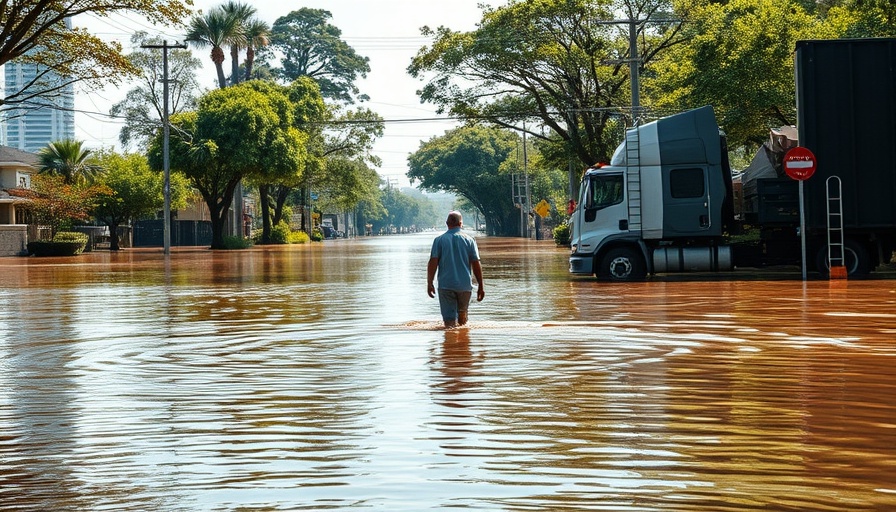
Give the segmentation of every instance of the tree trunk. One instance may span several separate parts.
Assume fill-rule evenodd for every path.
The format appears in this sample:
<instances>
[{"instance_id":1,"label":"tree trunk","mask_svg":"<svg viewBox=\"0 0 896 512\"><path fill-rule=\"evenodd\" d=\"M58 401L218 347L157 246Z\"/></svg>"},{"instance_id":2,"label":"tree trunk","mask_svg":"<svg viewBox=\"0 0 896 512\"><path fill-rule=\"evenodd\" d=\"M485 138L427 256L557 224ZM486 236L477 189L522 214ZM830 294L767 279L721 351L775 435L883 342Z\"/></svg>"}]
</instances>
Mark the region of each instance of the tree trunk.
<instances>
[{"instance_id":1,"label":"tree trunk","mask_svg":"<svg viewBox=\"0 0 896 512\"><path fill-rule=\"evenodd\" d=\"M110 251L119 251L120 249L118 232L117 229L119 225L116 221L108 224L110 232Z\"/></svg>"},{"instance_id":2,"label":"tree trunk","mask_svg":"<svg viewBox=\"0 0 896 512\"><path fill-rule=\"evenodd\" d=\"M239 47L232 44L230 52L232 63L232 68L231 85L235 85L240 82L239 71Z\"/></svg>"},{"instance_id":3,"label":"tree trunk","mask_svg":"<svg viewBox=\"0 0 896 512\"><path fill-rule=\"evenodd\" d=\"M242 177L241 176L228 182L228 183L218 202L218 197L204 197L206 204L209 209L212 232L212 236L211 249L224 249L224 230L228 213L232 204L233 194Z\"/></svg>"},{"instance_id":4,"label":"tree trunk","mask_svg":"<svg viewBox=\"0 0 896 512\"><path fill-rule=\"evenodd\" d=\"M223 50L219 47L214 47L211 53L211 57L215 65L219 84L219 88L225 88L227 84L225 76L223 70L224 54Z\"/></svg>"},{"instance_id":5,"label":"tree trunk","mask_svg":"<svg viewBox=\"0 0 896 512\"><path fill-rule=\"evenodd\" d=\"M244 80L248 81L252 79L252 71L254 64L254 58L255 54L254 49L251 45L247 49L247 54L245 62L245 73Z\"/></svg>"},{"instance_id":6,"label":"tree trunk","mask_svg":"<svg viewBox=\"0 0 896 512\"><path fill-rule=\"evenodd\" d=\"M272 220L274 225L279 224L283 219L283 210L287 199L292 189L282 185L278 185L277 194L274 207L274 214Z\"/></svg>"},{"instance_id":7,"label":"tree trunk","mask_svg":"<svg viewBox=\"0 0 896 512\"><path fill-rule=\"evenodd\" d=\"M271 239L272 225L277 224L272 222L271 215L269 191L271 186L263 184L258 186L262 218L262 235L260 243L263 244L271 244Z\"/></svg>"}]
</instances>

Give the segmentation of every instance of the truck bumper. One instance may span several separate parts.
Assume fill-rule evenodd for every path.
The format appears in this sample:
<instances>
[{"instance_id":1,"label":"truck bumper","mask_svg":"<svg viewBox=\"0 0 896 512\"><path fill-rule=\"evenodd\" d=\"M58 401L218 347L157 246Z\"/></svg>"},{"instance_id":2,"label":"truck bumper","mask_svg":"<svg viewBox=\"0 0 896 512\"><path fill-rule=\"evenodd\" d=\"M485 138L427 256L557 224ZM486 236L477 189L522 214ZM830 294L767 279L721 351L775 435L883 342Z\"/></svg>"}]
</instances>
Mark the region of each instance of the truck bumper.
<instances>
[{"instance_id":1,"label":"truck bumper","mask_svg":"<svg viewBox=\"0 0 896 512\"><path fill-rule=\"evenodd\" d=\"M570 256L569 263L569 271L571 274L586 275L593 275L593 255L574 254Z\"/></svg>"}]
</instances>

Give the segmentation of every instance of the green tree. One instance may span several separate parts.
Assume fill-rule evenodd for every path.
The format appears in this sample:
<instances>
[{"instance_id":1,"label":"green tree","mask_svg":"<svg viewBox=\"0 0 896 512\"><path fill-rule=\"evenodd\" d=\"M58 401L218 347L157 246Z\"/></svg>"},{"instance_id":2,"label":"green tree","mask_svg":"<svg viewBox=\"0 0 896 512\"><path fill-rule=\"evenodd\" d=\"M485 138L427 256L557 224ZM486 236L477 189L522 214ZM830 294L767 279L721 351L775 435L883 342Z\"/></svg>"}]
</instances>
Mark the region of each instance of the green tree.
<instances>
[{"instance_id":1,"label":"green tree","mask_svg":"<svg viewBox=\"0 0 896 512\"><path fill-rule=\"evenodd\" d=\"M369 109L358 108L353 110L338 110L327 131L322 134L322 146L317 148L321 153L323 164L307 173L307 180L303 185L308 188L313 184L315 190L320 196L319 207L337 211L347 211L355 209L363 202L373 205L381 203L379 187L380 179L373 167L381 165L380 159L371 153L374 143L383 133L383 121L381 117Z\"/></svg>"},{"instance_id":2,"label":"green tree","mask_svg":"<svg viewBox=\"0 0 896 512\"><path fill-rule=\"evenodd\" d=\"M38 151L39 163L39 172L57 175L61 177L66 185L70 185L91 182L97 173L101 170L92 159L92 151L83 147L83 141L66 139L49 143Z\"/></svg>"},{"instance_id":3,"label":"green tree","mask_svg":"<svg viewBox=\"0 0 896 512\"><path fill-rule=\"evenodd\" d=\"M107 42L83 29L68 29L65 24L66 19L85 14L104 16L115 14L135 15L161 25L180 25L180 21L189 15L190 0L162 0L22 1L0 1L0 65L13 61L39 65L40 77L19 90L5 89L0 102L0 108L17 105L25 106L36 97L50 98L60 93L67 85L79 82L90 88L119 83L124 79L136 75L138 71L122 54L122 46L116 42ZM46 72L55 72L63 80L46 80Z\"/></svg>"},{"instance_id":4,"label":"green tree","mask_svg":"<svg viewBox=\"0 0 896 512\"><path fill-rule=\"evenodd\" d=\"M134 153L122 155L111 151L103 151L96 156L97 162L104 172L98 176L97 183L106 187L107 193L98 195L93 215L99 220L107 225L110 231L110 250L120 250L118 227L143 218L152 217L164 207L164 175L150 169L146 156ZM192 195L192 190L186 177L179 172L171 172L170 179L171 208L175 210L185 208Z\"/></svg>"},{"instance_id":5,"label":"green tree","mask_svg":"<svg viewBox=\"0 0 896 512\"><path fill-rule=\"evenodd\" d=\"M209 210L212 227L212 249L224 248L224 226L236 187L244 177L260 183L279 173L293 173L304 165L306 138L285 117L291 102L285 95L266 85L251 81L209 92L199 100L197 111L173 116L171 121L175 128L170 146L171 167L184 173L202 196ZM159 134L150 147L150 165L160 169L162 161L162 138Z\"/></svg>"},{"instance_id":6,"label":"green tree","mask_svg":"<svg viewBox=\"0 0 896 512\"><path fill-rule=\"evenodd\" d=\"M221 8L226 15L235 20L236 26L231 37L229 38L231 61L231 86L240 82L240 73L239 56L241 49L248 45L248 41L245 28L249 20L253 18L257 11L257 9L248 4L238 2L231 0L221 5Z\"/></svg>"},{"instance_id":7,"label":"green tree","mask_svg":"<svg viewBox=\"0 0 896 512\"><path fill-rule=\"evenodd\" d=\"M290 82L302 76L309 76L318 82L322 95L328 99L350 103L360 94L355 82L359 78L365 78L369 70L369 58L358 55L353 48L341 39L341 30L327 22L332 17L329 11L318 9L302 8L277 19L271 29L269 52L282 54L282 66L275 71L281 79ZM366 99L366 95L359 98Z\"/></svg>"},{"instance_id":8,"label":"green tree","mask_svg":"<svg viewBox=\"0 0 896 512\"><path fill-rule=\"evenodd\" d=\"M352 159L337 157L327 158L326 171L323 175L321 181L316 184L315 189L320 195L320 199L316 203L317 207L323 211L327 212L355 210L363 201L372 202L378 201L380 192L379 188L380 178L376 171L371 168L361 159Z\"/></svg>"},{"instance_id":9,"label":"green tree","mask_svg":"<svg viewBox=\"0 0 896 512\"><path fill-rule=\"evenodd\" d=\"M896 37L896 2L888 0L831 0L831 4L826 11L825 23L834 29L840 37L849 38L872 37Z\"/></svg>"},{"instance_id":10,"label":"green tree","mask_svg":"<svg viewBox=\"0 0 896 512\"><path fill-rule=\"evenodd\" d=\"M50 227L51 237L64 228L70 228L73 224L90 220L90 213L96 205L99 197L112 193L105 186L93 184L73 183L67 183L61 175L51 174L41 174L33 177L30 189L19 188L7 190L11 195L27 198L28 202L18 206L31 214L36 224Z\"/></svg>"},{"instance_id":11,"label":"green tree","mask_svg":"<svg viewBox=\"0 0 896 512\"><path fill-rule=\"evenodd\" d=\"M244 80L249 80L253 78L253 73L256 54L257 49L265 47L269 44L270 28L266 22L256 19L251 19L244 25L244 32L246 40L246 56L244 68L245 72Z\"/></svg>"},{"instance_id":12,"label":"green tree","mask_svg":"<svg viewBox=\"0 0 896 512\"><path fill-rule=\"evenodd\" d=\"M416 226L417 219L421 217L423 207L421 201L403 193L398 189L391 187L382 188L382 197L381 201L387 214L380 220L374 223L374 231L378 232L382 229L387 229L394 228L399 231Z\"/></svg>"},{"instance_id":13,"label":"green tree","mask_svg":"<svg viewBox=\"0 0 896 512\"><path fill-rule=\"evenodd\" d=\"M262 220L262 244L271 243L271 229L281 222L288 191L300 184L307 169L319 164L308 148L312 135L298 128L311 125L326 115L326 109L315 83L307 78L303 78L286 87L280 86L272 82L254 81L246 82L246 86L255 89L269 98L276 111L280 124L276 129L283 139L276 139L277 143L292 145L282 152L269 151L264 154L265 159L249 177L253 183L258 185Z\"/></svg>"},{"instance_id":14,"label":"green tree","mask_svg":"<svg viewBox=\"0 0 896 512\"><path fill-rule=\"evenodd\" d=\"M422 100L437 105L439 111L467 118L482 119L500 126L526 131L535 139L557 139L578 162L573 172L577 175L582 167L608 160L616 143L607 137L607 130L614 130L620 113L631 110L623 107L631 105L629 68L626 60L629 56L628 23L605 23L601 20L635 19L640 62L642 70L663 50L682 42L679 22L668 22L669 3L665 0L550 0L528 1L513 0L504 7L485 10L477 30L458 33L442 26L434 30L424 26L423 35L435 38L433 44L420 50L407 70L413 77L428 79L419 94Z\"/></svg>"},{"instance_id":15,"label":"green tree","mask_svg":"<svg viewBox=\"0 0 896 512\"><path fill-rule=\"evenodd\" d=\"M163 43L157 38L150 38L146 32L138 32L131 37L131 42L135 50L127 56L131 63L141 71L141 83L129 91L123 100L113 105L110 111L111 115L124 117L126 123L119 133L119 140L125 147L133 144L144 150L162 123L164 102L163 93L163 50L159 48L143 48L142 45L155 45ZM172 48L168 50L169 108L170 115L195 108L199 87L195 72L201 67L201 62L185 49Z\"/></svg>"},{"instance_id":16,"label":"green tree","mask_svg":"<svg viewBox=\"0 0 896 512\"><path fill-rule=\"evenodd\" d=\"M218 6L211 9L205 14L197 15L192 18L186 38L186 41L190 42L199 47L212 47L210 56L215 66L219 87L223 88L228 85L224 74L223 65L225 58L223 47L240 40L241 36L239 18L226 12L222 7Z\"/></svg>"},{"instance_id":17,"label":"green tree","mask_svg":"<svg viewBox=\"0 0 896 512\"><path fill-rule=\"evenodd\" d=\"M422 144L420 148L408 158L409 168L407 175L412 181L419 180L423 190L452 192L465 199L484 215L490 235L511 235L519 231L519 211L515 208L512 200L510 175L501 172L502 167L506 168L516 157L519 139L514 133L502 129L481 127L462 127L447 132L444 136L434 138Z\"/></svg>"},{"instance_id":18,"label":"green tree","mask_svg":"<svg viewBox=\"0 0 896 512\"><path fill-rule=\"evenodd\" d=\"M835 37L836 33L792 0L734 0L723 3L710 3L686 0L678 5L678 13L691 21L685 27L688 43L669 50L653 67L653 73L645 79L645 88L654 99L656 113L669 113L712 104L731 146L757 145L767 138L769 127L796 124L795 87L793 76L793 52L797 39Z\"/></svg>"}]
</instances>

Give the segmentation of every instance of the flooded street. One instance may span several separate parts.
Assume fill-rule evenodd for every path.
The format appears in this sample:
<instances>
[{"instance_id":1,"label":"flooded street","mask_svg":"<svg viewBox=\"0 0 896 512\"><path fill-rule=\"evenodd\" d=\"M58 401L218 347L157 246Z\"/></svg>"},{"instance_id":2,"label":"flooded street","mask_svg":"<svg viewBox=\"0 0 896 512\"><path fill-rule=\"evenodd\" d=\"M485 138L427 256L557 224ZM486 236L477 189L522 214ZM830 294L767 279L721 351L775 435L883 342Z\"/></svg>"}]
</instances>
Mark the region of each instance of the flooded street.
<instances>
[{"instance_id":1,"label":"flooded street","mask_svg":"<svg viewBox=\"0 0 896 512\"><path fill-rule=\"evenodd\" d=\"M442 331L437 301L426 296L426 265L434 232L232 252L176 251L167 263L160 252L99 252L68 259L0 258L0 511L224 511L323 510L685 511L796 510L896 510L896 279L800 282L799 273L745 278L736 273L709 279L658 278L625 286L568 276L567 251L548 242L479 238L487 298L471 306L469 329Z\"/></svg>"}]
</instances>

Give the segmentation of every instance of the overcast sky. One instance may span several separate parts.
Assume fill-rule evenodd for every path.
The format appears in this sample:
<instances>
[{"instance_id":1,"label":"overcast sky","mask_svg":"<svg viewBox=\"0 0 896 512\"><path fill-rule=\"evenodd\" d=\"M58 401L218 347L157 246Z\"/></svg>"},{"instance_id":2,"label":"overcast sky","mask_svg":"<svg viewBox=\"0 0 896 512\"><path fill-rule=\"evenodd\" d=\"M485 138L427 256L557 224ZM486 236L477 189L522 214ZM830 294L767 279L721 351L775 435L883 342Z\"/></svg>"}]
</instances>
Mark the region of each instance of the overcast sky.
<instances>
[{"instance_id":1,"label":"overcast sky","mask_svg":"<svg viewBox=\"0 0 896 512\"><path fill-rule=\"evenodd\" d=\"M361 55L369 58L371 71L365 80L358 83L360 90L372 98L365 105L388 121L396 121L440 117L435 114L433 106L421 104L415 92L422 84L405 73L410 60L420 47L431 42L421 36L419 28L426 25L434 28L443 25L455 30L473 30L483 14L477 5L481 0L319 0L315 2L248 1L258 9L257 17L271 24L279 17L303 7L325 9L332 13L331 24L341 29L343 39ZM433 122L387 122L384 137L375 145L375 154L384 161L379 171L383 177L397 182L399 186L407 186L407 156L419 147L420 142L442 134L457 124L448 120ZM86 27L104 39L120 41L129 52L131 34L139 29L156 34L172 43L183 41L183 34L175 29L154 27L139 18L100 18L89 16L75 19L74 25ZM89 147L118 146L117 136L122 123L99 115L76 113L76 136ZM78 91L75 108L84 112L108 113L110 106L123 98L132 84L87 95ZM210 49L190 46L191 50L206 66L199 83L205 88L215 88L215 72L209 56ZM194 8L205 10L225 2L220 0L194 0ZM229 69L229 52L226 52L225 71Z\"/></svg>"}]
</instances>

